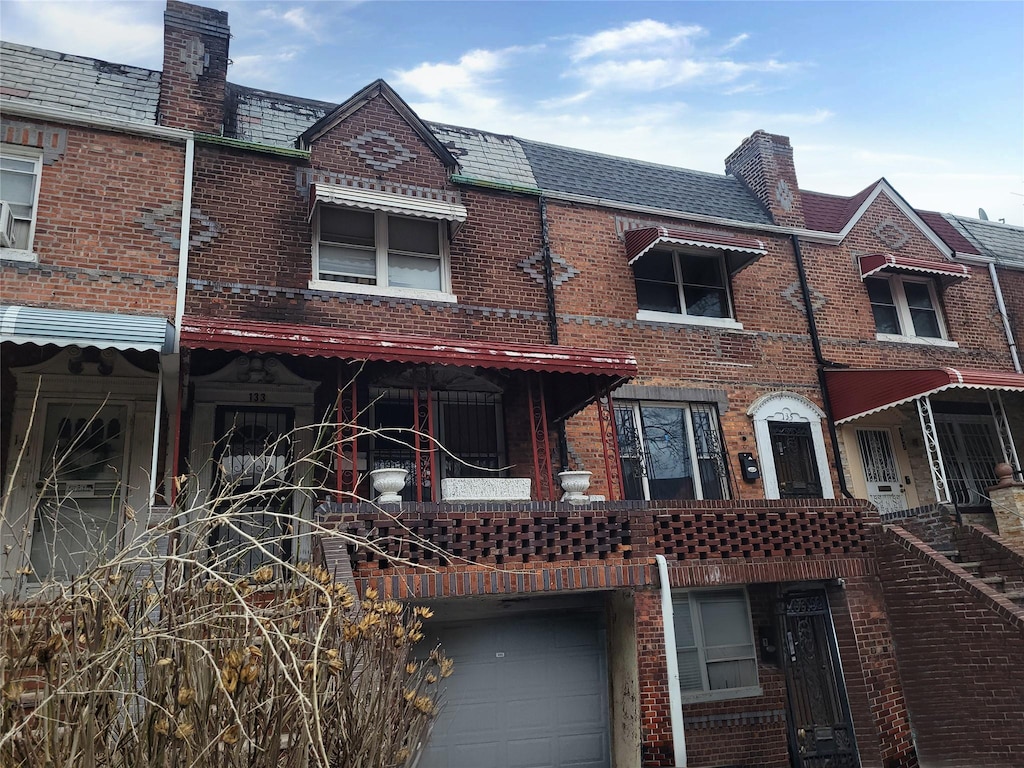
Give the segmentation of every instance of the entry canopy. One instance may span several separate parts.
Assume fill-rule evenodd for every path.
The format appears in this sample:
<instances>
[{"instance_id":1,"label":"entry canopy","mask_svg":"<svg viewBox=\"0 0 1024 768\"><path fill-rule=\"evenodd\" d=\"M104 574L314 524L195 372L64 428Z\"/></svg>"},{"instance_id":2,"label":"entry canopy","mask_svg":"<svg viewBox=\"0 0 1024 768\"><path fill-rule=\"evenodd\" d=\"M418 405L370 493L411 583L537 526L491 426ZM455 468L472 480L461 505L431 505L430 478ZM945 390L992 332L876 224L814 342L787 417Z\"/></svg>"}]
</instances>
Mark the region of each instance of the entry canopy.
<instances>
[{"instance_id":1,"label":"entry canopy","mask_svg":"<svg viewBox=\"0 0 1024 768\"><path fill-rule=\"evenodd\" d=\"M945 367L930 369L905 369L883 370L878 369L834 370L825 372L833 418L838 423L847 422L903 404L922 397L952 389L963 389L1024 391L1024 374Z\"/></svg>"},{"instance_id":2,"label":"entry canopy","mask_svg":"<svg viewBox=\"0 0 1024 768\"><path fill-rule=\"evenodd\" d=\"M174 328L165 318L140 315L61 310L17 305L0 305L0 340L23 344L70 346L89 346L122 350L156 351L162 354L171 354L174 348Z\"/></svg>"},{"instance_id":3,"label":"entry canopy","mask_svg":"<svg viewBox=\"0 0 1024 768\"><path fill-rule=\"evenodd\" d=\"M377 361L530 371L544 373L585 375L591 377L586 402L569 402L573 399L567 392L551 391L566 413L593 401L593 392L608 392L637 374L638 366L634 356L625 352L575 348L566 346L517 344L493 341L464 340L413 335L357 332L346 329L249 321L233 321L187 315L182 322L181 345L186 348L333 358L356 361Z\"/></svg>"},{"instance_id":4,"label":"entry canopy","mask_svg":"<svg viewBox=\"0 0 1024 768\"><path fill-rule=\"evenodd\" d=\"M699 250L720 251L725 253L730 273L737 272L767 253L765 243L760 239L748 236L702 231L686 228L673 228L661 226L629 230L624 233L628 262L630 266L650 251L665 246L681 246Z\"/></svg>"},{"instance_id":5,"label":"entry canopy","mask_svg":"<svg viewBox=\"0 0 1024 768\"><path fill-rule=\"evenodd\" d=\"M970 277L970 267L966 265L948 262L944 263L906 256L899 256L889 253L879 253L860 256L860 264L862 280L880 273L894 272L899 273L912 272L928 274L947 281L959 281Z\"/></svg>"}]
</instances>

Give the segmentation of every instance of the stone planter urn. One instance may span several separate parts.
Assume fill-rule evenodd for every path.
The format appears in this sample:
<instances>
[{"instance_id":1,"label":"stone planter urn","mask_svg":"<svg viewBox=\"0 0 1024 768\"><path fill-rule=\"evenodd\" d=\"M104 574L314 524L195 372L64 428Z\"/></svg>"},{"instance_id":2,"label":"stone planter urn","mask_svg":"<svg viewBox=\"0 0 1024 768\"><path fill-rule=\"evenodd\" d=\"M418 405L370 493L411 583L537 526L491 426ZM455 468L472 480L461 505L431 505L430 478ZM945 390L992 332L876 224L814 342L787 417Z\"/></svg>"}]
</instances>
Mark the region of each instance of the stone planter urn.
<instances>
[{"instance_id":1,"label":"stone planter urn","mask_svg":"<svg viewBox=\"0 0 1024 768\"><path fill-rule=\"evenodd\" d=\"M400 494L405 485L409 473L407 469L398 467L389 467L372 470L369 474L375 491L379 494L376 500L380 503L398 503L402 501Z\"/></svg>"},{"instance_id":2,"label":"stone planter urn","mask_svg":"<svg viewBox=\"0 0 1024 768\"><path fill-rule=\"evenodd\" d=\"M585 493L589 489L592 472L588 471L572 470L574 471L563 471L558 473L559 481L563 491L562 501L574 503L584 503L589 500Z\"/></svg>"}]
</instances>

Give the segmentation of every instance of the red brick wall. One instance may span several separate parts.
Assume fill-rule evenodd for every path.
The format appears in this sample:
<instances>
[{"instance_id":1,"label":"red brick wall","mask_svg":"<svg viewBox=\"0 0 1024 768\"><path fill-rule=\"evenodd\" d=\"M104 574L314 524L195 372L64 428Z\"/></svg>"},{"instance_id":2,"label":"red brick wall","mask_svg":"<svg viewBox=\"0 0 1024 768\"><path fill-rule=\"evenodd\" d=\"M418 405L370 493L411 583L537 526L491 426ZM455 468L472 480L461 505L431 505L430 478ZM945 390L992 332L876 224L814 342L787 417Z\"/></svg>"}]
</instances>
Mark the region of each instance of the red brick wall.
<instances>
[{"instance_id":1,"label":"red brick wall","mask_svg":"<svg viewBox=\"0 0 1024 768\"><path fill-rule=\"evenodd\" d=\"M792 148L788 137L769 133L759 130L746 139L741 144L725 161L727 172L740 178L770 213L777 224L798 227L804 227L804 217L795 168ZM782 203L785 193L780 188L780 182L784 182L791 196L788 206Z\"/></svg>"},{"instance_id":2,"label":"red brick wall","mask_svg":"<svg viewBox=\"0 0 1024 768\"><path fill-rule=\"evenodd\" d=\"M867 291L860 276L858 257L869 253L890 252L896 255L924 259L940 264L949 262L887 196L879 195L840 246L802 243L810 285L825 297L826 303L816 314L826 358L858 367L931 367L949 365L1001 370L1011 369L1008 351L987 270L973 266L970 278L937 290L950 339L958 343L960 348L878 341ZM896 249L873 231L887 221L894 223L909 239Z\"/></svg>"},{"instance_id":3,"label":"red brick wall","mask_svg":"<svg viewBox=\"0 0 1024 768\"><path fill-rule=\"evenodd\" d=\"M159 103L159 122L163 125L219 135L223 128L229 43L228 13L172 0L168 0L164 20L163 65Z\"/></svg>"},{"instance_id":4,"label":"red brick wall","mask_svg":"<svg viewBox=\"0 0 1024 768\"><path fill-rule=\"evenodd\" d=\"M935 559L924 543L896 529L888 530L880 553L879 565L892 632L899 655L899 666L922 765L940 765L952 768L1019 766L1024 749L1024 731L1019 727L1024 712L1024 612L1003 610L980 592L970 590Z\"/></svg>"},{"instance_id":5,"label":"red brick wall","mask_svg":"<svg viewBox=\"0 0 1024 768\"><path fill-rule=\"evenodd\" d=\"M51 130L66 131L66 150L42 167L38 210L33 246L39 264L0 261L0 275L4 302L89 311L134 313L174 318L184 154L183 144L74 127L49 126ZM25 133L8 131L4 138L7 143L37 145L43 130Z\"/></svg>"},{"instance_id":6,"label":"red brick wall","mask_svg":"<svg viewBox=\"0 0 1024 768\"><path fill-rule=\"evenodd\" d=\"M746 411L759 396L782 390L801 395L822 406L790 239L760 235L770 252L732 277L732 295L736 319L744 325L742 330L638 321L636 293L632 268L627 263L624 243L617 232L616 213L598 208L551 201L548 207L551 248L581 272L556 288L556 307L559 318L559 342L570 346L629 349L637 358L640 371L633 384L726 390L730 407L721 415L734 498L764 498L763 484L742 482L736 453L757 451L752 422ZM600 451L596 412L592 408L569 421L568 438L585 468L594 471L592 491L609 495ZM631 220L673 224L669 219L633 216ZM833 470L833 485L838 488L838 479Z\"/></svg>"},{"instance_id":7,"label":"red brick wall","mask_svg":"<svg viewBox=\"0 0 1024 768\"><path fill-rule=\"evenodd\" d=\"M1010 323L1013 335L1018 346L1018 355L1024 358L1024 350L1021 346L1024 342L1024 271L1018 270L998 269L998 277Z\"/></svg>"}]
</instances>

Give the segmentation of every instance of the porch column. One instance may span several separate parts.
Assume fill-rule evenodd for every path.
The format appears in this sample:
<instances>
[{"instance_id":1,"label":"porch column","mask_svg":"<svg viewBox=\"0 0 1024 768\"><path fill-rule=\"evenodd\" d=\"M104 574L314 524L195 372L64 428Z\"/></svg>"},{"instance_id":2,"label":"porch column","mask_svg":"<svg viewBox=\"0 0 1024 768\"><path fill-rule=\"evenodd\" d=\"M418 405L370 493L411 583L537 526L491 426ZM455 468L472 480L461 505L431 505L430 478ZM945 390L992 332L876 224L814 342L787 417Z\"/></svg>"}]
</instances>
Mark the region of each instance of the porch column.
<instances>
[{"instance_id":1,"label":"porch column","mask_svg":"<svg viewBox=\"0 0 1024 768\"><path fill-rule=\"evenodd\" d=\"M534 483L536 487L536 499L541 500L556 500L551 469L551 458L546 406L543 385L539 374L528 375L528 392L531 421L531 441L534 463Z\"/></svg>"},{"instance_id":2,"label":"porch column","mask_svg":"<svg viewBox=\"0 0 1024 768\"><path fill-rule=\"evenodd\" d=\"M1021 477L1021 467L1000 391L996 391L994 399L991 390L988 394L989 406L995 422L996 430L1005 462L1009 464L1015 477Z\"/></svg>"},{"instance_id":3,"label":"porch column","mask_svg":"<svg viewBox=\"0 0 1024 768\"><path fill-rule=\"evenodd\" d=\"M596 402L599 430L601 437L606 476L607 491L609 500L616 501L625 498L621 487L619 471L621 465L614 413L614 406L611 394L609 392L606 396L597 398Z\"/></svg>"},{"instance_id":4,"label":"porch column","mask_svg":"<svg viewBox=\"0 0 1024 768\"><path fill-rule=\"evenodd\" d=\"M927 458L931 474L937 503L944 504L950 504L951 500L936 427L934 421L930 399L927 395L916 399L916 402L925 444Z\"/></svg>"},{"instance_id":5,"label":"porch column","mask_svg":"<svg viewBox=\"0 0 1024 768\"><path fill-rule=\"evenodd\" d=\"M341 503L347 495L349 501L356 501L358 479L358 427L357 420L358 410L356 377L345 380L346 367L343 361L338 360L337 400L336 411L337 420L336 439L336 501Z\"/></svg>"},{"instance_id":6,"label":"porch column","mask_svg":"<svg viewBox=\"0 0 1024 768\"><path fill-rule=\"evenodd\" d=\"M437 469L437 449L434 422L433 391L429 383L422 390L417 386L413 391L414 427L413 442L415 458L415 469L412 478L416 485L416 502L424 502L423 491L424 479L430 480L430 498L425 501L437 501L439 497L439 479Z\"/></svg>"}]
</instances>

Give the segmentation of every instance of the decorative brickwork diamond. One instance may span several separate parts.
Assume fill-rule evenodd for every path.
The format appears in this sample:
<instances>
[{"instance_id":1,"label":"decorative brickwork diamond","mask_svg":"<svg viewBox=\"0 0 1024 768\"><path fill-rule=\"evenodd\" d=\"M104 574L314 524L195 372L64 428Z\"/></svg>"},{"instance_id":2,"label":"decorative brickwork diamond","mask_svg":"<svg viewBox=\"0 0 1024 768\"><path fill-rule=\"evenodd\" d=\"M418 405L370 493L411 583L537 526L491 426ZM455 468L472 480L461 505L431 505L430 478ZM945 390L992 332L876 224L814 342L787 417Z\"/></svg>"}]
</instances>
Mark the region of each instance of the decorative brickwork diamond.
<instances>
[{"instance_id":1,"label":"decorative brickwork diamond","mask_svg":"<svg viewBox=\"0 0 1024 768\"><path fill-rule=\"evenodd\" d=\"M552 265L553 284L556 288L581 273L574 267L562 257L556 254L551 255ZM542 252L537 252L530 257L519 262L518 266L532 278L541 285L545 284Z\"/></svg>"},{"instance_id":2,"label":"decorative brickwork diamond","mask_svg":"<svg viewBox=\"0 0 1024 768\"><path fill-rule=\"evenodd\" d=\"M885 219L872 230L877 239L890 248L895 250L903 247L910 240L910 236L893 221L890 219Z\"/></svg>"},{"instance_id":3,"label":"decorative brickwork diamond","mask_svg":"<svg viewBox=\"0 0 1024 768\"><path fill-rule=\"evenodd\" d=\"M175 248L180 247L180 205L168 204L155 209L143 209L136 221L145 229L152 232L161 241ZM220 226L204 214L197 208L193 208L190 227L190 246L194 248L209 243L220 234Z\"/></svg>"},{"instance_id":4,"label":"decorative brickwork diamond","mask_svg":"<svg viewBox=\"0 0 1024 768\"><path fill-rule=\"evenodd\" d=\"M416 158L416 155L403 146L399 141L386 131L378 129L371 129L345 143L354 153L375 170L382 172L391 170L408 161Z\"/></svg>"},{"instance_id":5,"label":"decorative brickwork diamond","mask_svg":"<svg viewBox=\"0 0 1024 768\"><path fill-rule=\"evenodd\" d=\"M793 281L781 294L785 299L799 311L803 312L804 308L801 289L799 281ZM812 287L810 287L809 292L811 296L812 310L817 311L824 307L827 301L825 296Z\"/></svg>"},{"instance_id":6,"label":"decorative brickwork diamond","mask_svg":"<svg viewBox=\"0 0 1024 768\"><path fill-rule=\"evenodd\" d=\"M795 199L794 195L788 184L784 179L780 179L776 185L775 194L776 199L781 207L787 212L792 211Z\"/></svg>"}]
</instances>

